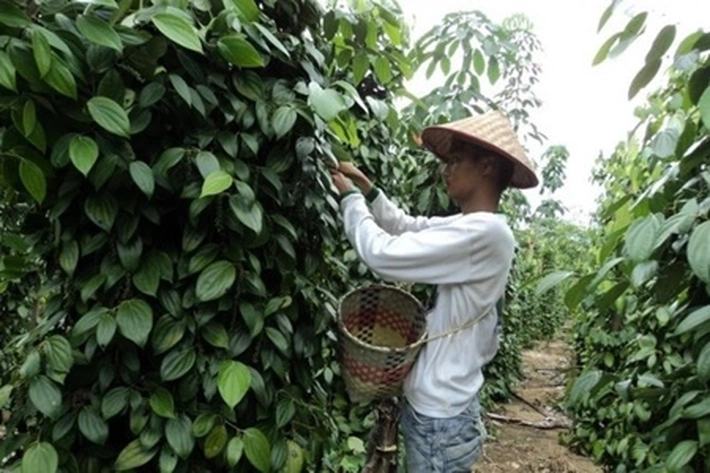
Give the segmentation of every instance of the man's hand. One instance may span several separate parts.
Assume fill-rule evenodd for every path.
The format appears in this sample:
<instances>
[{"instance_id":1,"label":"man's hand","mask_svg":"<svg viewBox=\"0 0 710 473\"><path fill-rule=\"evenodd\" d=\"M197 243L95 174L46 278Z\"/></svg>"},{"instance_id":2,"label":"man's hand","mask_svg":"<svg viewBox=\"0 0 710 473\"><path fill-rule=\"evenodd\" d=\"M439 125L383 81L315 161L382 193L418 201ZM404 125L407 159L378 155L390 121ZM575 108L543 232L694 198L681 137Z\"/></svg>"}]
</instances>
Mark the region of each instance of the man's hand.
<instances>
[{"instance_id":1,"label":"man's hand","mask_svg":"<svg viewBox=\"0 0 710 473\"><path fill-rule=\"evenodd\" d=\"M332 182L338 193L341 195L346 192L354 189L352 183L347 179L343 173L331 168L330 172L332 181Z\"/></svg>"},{"instance_id":2,"label":"man's hand","mask_svg":"<svg viewBox=\"0 0 710 473\"><path fill-rule=\"evenodd\" d=\"M373 186L373 184L367 176L355 166L349 162L340 162L338 169L338 171L351 180L360 188L362 192L366 194L370 192Z\"/></svg>"}]
</instances>

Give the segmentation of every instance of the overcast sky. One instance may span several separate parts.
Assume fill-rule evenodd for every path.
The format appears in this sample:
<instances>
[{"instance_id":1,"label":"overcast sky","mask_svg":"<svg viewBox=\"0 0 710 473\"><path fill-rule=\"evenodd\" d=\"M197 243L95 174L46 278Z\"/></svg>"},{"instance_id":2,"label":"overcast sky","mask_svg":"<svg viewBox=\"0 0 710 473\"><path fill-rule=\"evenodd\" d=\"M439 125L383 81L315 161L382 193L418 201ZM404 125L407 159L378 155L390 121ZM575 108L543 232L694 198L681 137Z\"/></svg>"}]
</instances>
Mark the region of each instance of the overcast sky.
<instances>
[{"instance_id":1,"label":"overcast sky","mask_svg":"<svg viewBox=\"0 0 710 473\"><path fill-rule=\"evenodd\" d=\"M402 0L400 3L416 37L430 29L447 13L478 9L496 22L514 13L523 13L534 22L534 31L540 39L544 50L538 59L543 69L537 94L545 103L533 116L540 130L548 136L550 144L564 144L570 152L567 183L558 196L570 210L571 217L587 214L595 209L594 199L600 192L588 181L593 164L601 150L607 155L634 125L633 108L650 89L643 90L632 104L626 99L630 82L641 66L649 45L658 30L667 23L677 23L679 32L671 53L686 34L699 28L710 18L710 2L706 0L624 0L612 20L599 34L596 30L600 15L609 4L609 0L572 1L568 0L446 0L426 1ZM634 45L617 59L592 67L591 62L601 44L613 33L621 29L633 14L650 9L647 38ZM435 85L417 78L410 86L417 93ZM544 149L531 149L532 158L537 158ZM527 195L535 203L537 191L528 191Z\"/></svg>"}]
</instances>

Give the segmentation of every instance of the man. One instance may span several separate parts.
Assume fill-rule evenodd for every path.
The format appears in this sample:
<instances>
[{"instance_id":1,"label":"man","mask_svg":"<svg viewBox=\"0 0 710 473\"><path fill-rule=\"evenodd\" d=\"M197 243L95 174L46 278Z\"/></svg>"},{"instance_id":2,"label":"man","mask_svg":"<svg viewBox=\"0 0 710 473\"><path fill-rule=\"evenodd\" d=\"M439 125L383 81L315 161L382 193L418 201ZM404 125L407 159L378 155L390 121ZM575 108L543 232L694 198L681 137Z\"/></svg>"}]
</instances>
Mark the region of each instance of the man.
<instances>
[{"instance_id":1,"label":"man","mask_svg":"<svg viewBox=\"0 0 710 473\"><path fill-rule=\"evenodd\" d=\"M442 174L449 195L462 212L453 216L428 218L409 216L394 204L361 172L348 162L331 171L334 187L338 190L346 234L361 260L375 273L385 280L437 284L436 304L427 317L427 329L430 336L449 333L446 337L432 339L423 347L415 364L405 380L401 424L405 440L407 471L411 473L452 472L468 472L481 454L485 435L482 426L478 393L483 383L482 367L494 357L498 347L496 302L503 296L514 253L514 237L504 217L496 213L501 194L506 187L530 188L537 185L538 179L508 120L499 112L489 112L482 115L426 128L421 137L424 145L443 162Z\"/></svg>"}]
</instances>

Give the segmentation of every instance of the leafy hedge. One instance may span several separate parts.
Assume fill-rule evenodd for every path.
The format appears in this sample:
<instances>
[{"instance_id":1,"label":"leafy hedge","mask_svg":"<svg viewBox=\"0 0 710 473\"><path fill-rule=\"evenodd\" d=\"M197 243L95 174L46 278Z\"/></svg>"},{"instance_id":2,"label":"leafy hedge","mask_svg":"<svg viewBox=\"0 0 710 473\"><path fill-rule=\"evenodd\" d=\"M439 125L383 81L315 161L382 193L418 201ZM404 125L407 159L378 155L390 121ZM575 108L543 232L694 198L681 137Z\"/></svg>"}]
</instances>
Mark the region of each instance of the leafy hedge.
<instances>
[{"instance_id":1,"label":"leafy hedge","mask_svg":"<svg viewBox=\"0 0 710 473\"><path fill-rule=\"evenodd\" d=\"M576 327L576 348L583 370L568 393L567 404L577 423L568 441L616 471L673 472L709 471L710 465L710 266L708 246L710 242L710 182L708 171L710 116L710 35L699 31L681 40L673 52L666 85L650 95L648 101L636 111L639 121L628 141L619 145L615 152L598 163L595 179L605 187L597 219L600 236L593 254L596 270L579 276L565 296L569 306L581 308ZM660 29L642 68L630 85L629 96L633 97L655 77L674 42L677 28L672 24ZM616 48L621 50L642 33L647 14L643 12L631 19L624 30L610 37L594 60L601 61ZM600 28L613 12L613 4L602 19Z\"/></svg>"},{"instance_id":2,"label":"leafy hedge","mask_svg":"<svg viewBox=\"0 0 710 473\"><path fill-rule=\"evenodd\" d=\"M26 7L5 0L0 4L3 129L1 145L4 183L36 201L23 224L21 241L44 260L47 281L37 325L13 345L23 361L2 390L2 404L10 400L9 434L0 447L0 458L18 451L25 471L97 471L109 464L118 470L185 471L218 468L300 471L305 459L318 466L332 434L328 407L332 401L327 332L343 284L336 266L330 265L335 207L322 157L328 153L338 115L364 99L348 81L337 82L327 75L334 49L308 28L320 28L322 13L316 3L305 1L255 3L247 0L221 3L181 2L144 6L129 2L50 2Z\"/></svg>"}]
</instances>

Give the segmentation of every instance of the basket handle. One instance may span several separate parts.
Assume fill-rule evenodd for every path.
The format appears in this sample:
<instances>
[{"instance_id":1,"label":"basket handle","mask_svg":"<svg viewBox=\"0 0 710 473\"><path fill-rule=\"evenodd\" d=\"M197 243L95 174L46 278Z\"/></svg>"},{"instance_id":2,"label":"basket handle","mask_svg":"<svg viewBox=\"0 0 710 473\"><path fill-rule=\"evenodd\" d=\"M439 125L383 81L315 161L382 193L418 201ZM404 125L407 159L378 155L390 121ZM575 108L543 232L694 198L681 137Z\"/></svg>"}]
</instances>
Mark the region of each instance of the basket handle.
<instances>
[{"instance_id":1,"label":"basket handle","mask_svg":"<svg viewBox=\"0 0 710 473\"><path fill-rule=\"evenodd\" d=\"M473 327L479 323L483 319L488 316L493 308L491 308L482 315L474 319L470 320L463 324L455 328L442 333L425 338L418 341L412 344L411 347L417 347L424 344L441 338L448 337L455 334L459 332Z\"/></svg>"}]
</instances>

